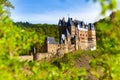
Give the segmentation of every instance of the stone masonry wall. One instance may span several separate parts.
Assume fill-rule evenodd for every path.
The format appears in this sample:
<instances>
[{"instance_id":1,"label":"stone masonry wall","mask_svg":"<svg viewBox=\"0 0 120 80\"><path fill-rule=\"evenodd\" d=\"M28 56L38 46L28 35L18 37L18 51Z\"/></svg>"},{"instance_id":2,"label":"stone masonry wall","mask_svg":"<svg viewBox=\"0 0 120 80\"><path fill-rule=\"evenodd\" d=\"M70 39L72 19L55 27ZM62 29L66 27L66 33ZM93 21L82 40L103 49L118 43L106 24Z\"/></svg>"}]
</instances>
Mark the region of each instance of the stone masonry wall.
<instances>
[{"instance_id":1,"label":"stone masonry wall","mask_svg":"<svg viewBox=\"0 0 120 80\"><path fill-rule=\"evenodd\" d=\"M48 49L47 52L50 53L56 54L58 49L60 48L60 45L58 44L47 44Z\"/></svg>"}]
</instances>

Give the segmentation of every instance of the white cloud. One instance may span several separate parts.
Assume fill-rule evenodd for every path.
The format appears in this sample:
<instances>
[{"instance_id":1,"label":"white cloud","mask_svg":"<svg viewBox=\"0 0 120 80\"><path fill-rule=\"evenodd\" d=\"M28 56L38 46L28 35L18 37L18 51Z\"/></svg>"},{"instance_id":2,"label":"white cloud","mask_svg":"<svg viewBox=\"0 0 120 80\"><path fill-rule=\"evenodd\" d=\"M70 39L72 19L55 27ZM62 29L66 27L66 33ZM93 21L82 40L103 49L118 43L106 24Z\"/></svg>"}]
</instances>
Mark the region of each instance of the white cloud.
<instances>
[{"instance_id":1,"label":"white cloud","mask_svg":"<svg viewBox=\"0 0 120 80\"><path fill-rule=\"evenodd\" d=\"M32 14L24 15L26 14L22 15L22 14L13 15L10 17L14 20L12 21L27 21L33 23L53 23L57 24L57 23L59 19L60 18L64 18L62 17L68 18L68 13L69 15L69 16L73 18L73 19L82 20L86 22L93 22L97 20L99 15L99 12L98 11L88 12L90 11L86 12L76 12L78 11L74 12L73 11L71 12L67 12L61 11L59 12L52 12L45 14Z\"/></svg>"},{"instance_id":2,"label":"white cloud","mask_svg":"<svg viewBox=\"0 0 120 80\"><path fill-rule=\"evenodd\" d=\"M96 21L101 18L102 18L99 14L101 10L100 7L101 6L97 3L95 4L90 6L86 6L89 8L85 8L87 9L81 11L79 8L80 7L71 10L65 11L53 11L43 14L35 14L33 11L33 14L18 14L13 12L12 16L10 17L14 20L12 21L27 21L33 23L42 23L57 24L59 19L59 18L66 17L64 18L68 18L68 14L74 19L81 20L85 21L87 23L92 22L92 23Z\"/></svg>"},{"instance_id":3,"label":"white cloud","mask_svg":"<svg viewBox=\"0 0 120 80\"><path fill-rule=\"evenodd\" d=\"M67 14L69 13L63 12L57 12L59 13L55 13L51 14L53 13L43 14L32 14L24 15L18 14L10 17L14 20L12 21L25 21L33 23L52 23L57 24L57 23L59 19L60 18L64 17L67 18L68 17ZM72 17L74 19L83 20L87 22L94 21L95 17L96 17L96 13L88 14L90 13L85 13L71 12L70 17Z\"/></svg>"}]
</instances>

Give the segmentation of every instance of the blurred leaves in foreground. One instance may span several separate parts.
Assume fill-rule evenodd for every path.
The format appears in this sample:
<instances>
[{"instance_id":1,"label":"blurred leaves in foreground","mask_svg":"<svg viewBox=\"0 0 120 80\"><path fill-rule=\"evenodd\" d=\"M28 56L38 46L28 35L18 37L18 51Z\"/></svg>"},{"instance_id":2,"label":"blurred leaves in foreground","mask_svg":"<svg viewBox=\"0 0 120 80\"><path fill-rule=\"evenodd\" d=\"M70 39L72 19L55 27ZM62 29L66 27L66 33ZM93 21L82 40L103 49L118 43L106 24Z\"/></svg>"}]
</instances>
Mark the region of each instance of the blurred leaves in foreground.
<instances>
[{"instance_id":1,"label":"blurred leaves in foreground","mask_svg":"<svg viewBox=\"0 0 120 80\"><path fill-rule=\"evenodd\" d=\"M22 53L26 50L29 49L30 46L37 43L43 43L44 35L39 36L33 32L35 31L31 32L28 30L26 30L18 26L17 27L14 25L9 17L9 10L8 12L7 8L14 8L8 0L0 0L0 80L23 80L21 79L28 80L84 80L85 76L87 73L85 69L86 68L82 68L78 69L75 67L74 68L73 58L77 58L80 56L80 52L78 52L77 51L76 56L68 55L64 56L64 60L60 62L60 65L62 65L60 68L55 66L52 64L44 61L40 64L37 62L32 62L34 61L29 62L25 61L20 62L17 57L18 55ZM115 11L117 12L113 12L110 17L103 19L96 23L97 37L97 42L98 48L97 52L102 54L97 58L93 59L91 59L90 64L92 68L91 68L90 72L94 75L100 80L120 80L119 75L120 77L120 67L119 69L120 63L120 38L119 39L120 35L120 11ZM115 9L116 5L116 0L96 0L94 1L99 1L102 6L102 12L103 14L107 11L105 10L111 10ZM96 70L100 68L102 74L99 74ZM92 53L93 54L96 52L91 52L88 54Z\"/></svg>"}]
</instances>

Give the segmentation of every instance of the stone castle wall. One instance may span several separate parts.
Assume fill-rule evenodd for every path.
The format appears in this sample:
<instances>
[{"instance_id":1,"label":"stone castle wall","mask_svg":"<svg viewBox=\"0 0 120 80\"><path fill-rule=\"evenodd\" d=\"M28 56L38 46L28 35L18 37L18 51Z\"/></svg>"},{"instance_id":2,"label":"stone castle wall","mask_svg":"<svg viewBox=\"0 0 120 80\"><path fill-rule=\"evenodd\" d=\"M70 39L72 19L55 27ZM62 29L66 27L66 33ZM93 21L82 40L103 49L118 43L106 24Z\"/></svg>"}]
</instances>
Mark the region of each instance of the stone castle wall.
<instances>
[{"instance_id":1,"label":"stone castle wall","mask_svg":"<svg viewBox=\"0 0 120 80\"><path fill-rule=\"evenodd\" d=\"M63 54L69 52L77 50L93 50L93 48L96 49L96 32L93 24L91 24L91 23L87 25L82 22L78 21L74 21L70 18L69 17L68 22L65 22L64 18L62 21L61 19L59 23L58 26L59 24L60 39L59 43L55 44L49 43L47 43L47 52L50 53L56 54L57 53ZM52 40L54 40L53 38Z\"/></svg>"},{"instance_id":2,"label":"stone castle wall","mask_svg":"<svg viewBox=\"0 0 120 80\"><path fill-rule=\"evenodd\" d=\"M47 49L48 47L47 52L50 53L56 54L58 49L60 48L60 45L58 44L47 44Z\"/></svg>"},{"instance_id":3,"label":"stone castle wall","mask_svg":"<svg viewBox=\"0 0 120 80\"><path fill-rule=\"evenodd\" d=\"M83 22L77 21L78 20L74 21L70 18L69 17L68 22L64 22L66 21L64 19L59 21L59 25L58 23L59 29L59 34L60 32L59 36L60 35L59 43L55 41L56 40L52 37L48 37L46 38L44 48L46 50L43 50L47 53L43 53L36 55L38 56L38 60L40 60L44 58L49 58L54 56L55 55L64 55L66 53L79 50L95 50L96 48L96 32L93 24L91 24L91 23L87 25ZM26 58L24 57L29 57L31 59L33 58L30 56L21 56L23 57L19 57L24 60Z\"/></svg>"}]
</instances>

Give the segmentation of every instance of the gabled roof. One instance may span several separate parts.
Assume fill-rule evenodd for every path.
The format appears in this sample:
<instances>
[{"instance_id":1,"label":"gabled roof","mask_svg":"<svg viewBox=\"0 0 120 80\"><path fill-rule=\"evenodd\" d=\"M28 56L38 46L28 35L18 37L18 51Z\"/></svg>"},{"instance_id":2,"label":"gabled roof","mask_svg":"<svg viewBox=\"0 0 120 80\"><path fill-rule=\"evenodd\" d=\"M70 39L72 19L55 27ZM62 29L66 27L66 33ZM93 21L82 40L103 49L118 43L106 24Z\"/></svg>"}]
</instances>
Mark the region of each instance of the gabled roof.
<instances>
[{"instance_id":1,"label":"gabled roof","mask_svg":"<svg viewBox=\"0 0 120 80\"><path fill-rule=\"evenodd\" d=\"M59 43L55 41L55 38L51 37L47 37L47 43L52 44L57 44Z\"/></svg>"}]
</instances>

